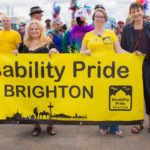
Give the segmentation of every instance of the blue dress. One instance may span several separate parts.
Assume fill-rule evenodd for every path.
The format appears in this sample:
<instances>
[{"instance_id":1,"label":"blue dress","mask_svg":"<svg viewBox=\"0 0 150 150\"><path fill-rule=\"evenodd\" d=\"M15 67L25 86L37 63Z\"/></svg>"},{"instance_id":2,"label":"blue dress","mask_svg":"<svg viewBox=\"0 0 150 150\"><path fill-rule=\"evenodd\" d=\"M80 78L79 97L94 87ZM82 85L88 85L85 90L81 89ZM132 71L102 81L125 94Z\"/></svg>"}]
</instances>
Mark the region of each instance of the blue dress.
<instances>
[{"instance_id":1,"label":"blue dress","mask_svg":"<svg viewBox=\"0 0 150 150\"><path fill-rule=\"evenodd\" d=\"M62 52L62 35L59 31L58 34L60 36L57 36L54 30L51 30L47 32L47 36L48 35L51 33L53 37L53 42L56 46L60 53Z\"/></svg>"}]
</instances>

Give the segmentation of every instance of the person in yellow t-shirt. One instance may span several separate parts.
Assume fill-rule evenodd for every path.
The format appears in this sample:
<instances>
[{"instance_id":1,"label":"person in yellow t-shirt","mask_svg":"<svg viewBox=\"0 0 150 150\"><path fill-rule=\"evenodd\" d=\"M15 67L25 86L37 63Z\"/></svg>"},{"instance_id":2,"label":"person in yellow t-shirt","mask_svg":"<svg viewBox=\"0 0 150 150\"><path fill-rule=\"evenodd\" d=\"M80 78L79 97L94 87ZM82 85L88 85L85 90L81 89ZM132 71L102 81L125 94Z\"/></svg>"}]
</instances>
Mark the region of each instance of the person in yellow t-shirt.
<instances>
[{"instance_id":1,"label":"person in yellow t-shirt","mask_svg":"<svg viewBox=\"0 0 150 150\"><path fill-rule=\"evenodd\" d=\"M120 45L117 37L114 32L110 30L104 29L104 26L106 22L108 19L108 17L104 9L98 8L100 9L96 9L94 13L92 18L94 22L95 28L95 30L93 30L90 32L86 33L82 42L81 53L85 53L89 55L91 55L91 53L103 53L107 54L116 53L128 53L128 52L122 49ZM136 53L136 54L140 54L137 50Z\"/></svg>"},{"instance_id":2,"label":"person in yellow t-shirt","mask_svg":"<svg viewBox=\"0 0 150 150\"><path fill-rule=\"evenodd\" d=\"M85 54L90 55L93 53L102 53L106 54L123 53L127 53L126 51L122 49L114 32L110 30L104 29L104 26L106 22L108 19L106 12L102 9L98 9L94 12L93 17L94 24L95 26L95 30L92 31L85 34L84 38L82 42L81 53L87 53ZM120 130L118 125L100 125L99 127L101 136L102 135L105 135L108 128L110 128L110 132L117 135L121 137L123 136L123 132Z\"/></svg>"},{"instance_id":3,"label":"person in yellow t-shirt","mask_svg":"<svg viewBox=\"0 0 150 150\"><path fill-rule=\"evenodd\" d=\"M11 21L10 17L6 16L5 15L2 19L2 25L4 29L1 31L0 32L0 53L11 53L15 50L17 50L19 46L22 41L21 37L19 33L13 30L11 30Z\"/></svg>"},{"instance_id":4,"label":"person in yellow t-shirt","mask_svg":"<svg viewBox=\"0 0 150 150\"><path fill-rule=\"evenodd\" d=\"M86 34L83 40L82 44L85 46L87 46L87 50L88 48L91 52L92 53L104 53L106 54L115 53L114 47L114 43L118 41L118 39L113 31L105 29L103 34L101 35L97 35L96 36L95 31L91 31ZM107 48L107 52L106 50Z\"/></svg>"}]
</instances>

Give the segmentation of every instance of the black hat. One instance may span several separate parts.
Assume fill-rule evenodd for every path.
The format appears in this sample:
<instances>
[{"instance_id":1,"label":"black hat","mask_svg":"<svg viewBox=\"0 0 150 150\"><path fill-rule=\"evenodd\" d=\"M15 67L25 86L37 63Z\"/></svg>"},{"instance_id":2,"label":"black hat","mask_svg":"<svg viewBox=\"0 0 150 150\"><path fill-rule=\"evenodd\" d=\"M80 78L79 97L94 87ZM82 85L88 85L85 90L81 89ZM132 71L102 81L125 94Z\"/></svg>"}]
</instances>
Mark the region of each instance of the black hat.
<instances>
[{"instance_id":1,"label":"black hat","mask_svg":"<svg viewBox=\"0 0 150 150\"><path fill-rule=\"evenodd\" d=\"M96 4L94 10L95 8L95 10L99 8L103 9L104 10L105 10L104 6L100 4L97 5Z\"/></svg>"},{"instance_id":2,"label":"black hat","mask_svg":"<svg viewBox=\"0 0 150 150\"><path fill-rule=\"evenodd\" d=\"M45 11L41 10L42 9L38 6L33 6L35 7L30 8L30 14L28 15L31 15L43 12Z\"/></svg>"}]
</instances>

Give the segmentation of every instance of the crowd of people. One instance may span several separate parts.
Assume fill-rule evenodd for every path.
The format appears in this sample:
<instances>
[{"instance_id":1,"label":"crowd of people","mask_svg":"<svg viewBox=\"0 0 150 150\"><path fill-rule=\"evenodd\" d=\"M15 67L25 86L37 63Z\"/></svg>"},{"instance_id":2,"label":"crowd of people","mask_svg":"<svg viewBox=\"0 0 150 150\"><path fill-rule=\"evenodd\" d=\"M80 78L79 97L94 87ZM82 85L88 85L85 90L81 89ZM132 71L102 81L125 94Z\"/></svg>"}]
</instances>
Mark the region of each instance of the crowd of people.
<instances>
[{"instance_id":1,"label":"crowd of people","mask_svg":"<svg viewBox=\"0 0 150 150\"><path fill-rule=\"evenodd\" d=\"M21 24L18 32L11 29L11 20L9 16L4 16L2 19L2 23L3 29L0 33L0 53L14 53L16 56L19 53L48 53L50 56L54 53L84 53L90 56L91 54L96 53L112 54L119 53L135 53L138 55L143 54L147 54L144 60L143 69L144 97L146 105L146 112L148 116L149 120L149 124L148 131L150 134L150 18L144 14L144 8L142 4L137 2L135 2L130 5L129 10L131 17L126 18L126 24L122 21L118 21L116 24L113 19L110 19L107 15L106 11L103 5L96 4L94 13L92 16L92 24L86 22L86 18L79 10L71 19L71 26L69 27L62 23L58 13L54 15L53 20L49 19L45 20L46 25L44 27L41 22L43 15L43 11L40 7L36 6L31 8L29 14L32 20L26 24ZM101 135L105 135L109 127L110 132L119 136L123 138L124 134L120 129L118 125L109 125L100 125L99 127ZM41 133L41 128L39 124L36 124L32 132L32 136L37 136ZM132 133L139 133L143 128L143 124L139 124L132 127ZM48 124L47 129L48 133L52 135L56 135L56 130L52 124Z\"/></svg>"}]
</instances>

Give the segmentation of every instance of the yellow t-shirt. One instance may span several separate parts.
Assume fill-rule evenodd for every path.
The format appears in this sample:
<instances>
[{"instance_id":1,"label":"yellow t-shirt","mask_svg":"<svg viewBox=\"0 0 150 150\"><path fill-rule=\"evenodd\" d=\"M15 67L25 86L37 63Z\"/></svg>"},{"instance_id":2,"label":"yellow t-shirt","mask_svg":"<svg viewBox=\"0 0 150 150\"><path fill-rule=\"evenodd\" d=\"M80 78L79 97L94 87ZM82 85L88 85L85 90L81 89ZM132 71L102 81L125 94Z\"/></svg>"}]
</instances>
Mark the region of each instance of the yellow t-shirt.
<instances>
[{"instance_id":1,"label":"yellow t-shirt","mask_svg":"<svg viewBox=\"0 0 150 150\"><path fill-rule=\"evenodd\" d=\"M86 48L90 50L91 50L92 53L103 53L108 54L115 53L114 45L113 43L117 41L118 41L118 39L114 32L110 30L105 29L105 30L101 37L96 36L94 33L94 31L91 31L85 34L84 38L82 42L83 45L88 47Z\"/></svg>"},{"instance_id":2,"label":"yellow t-shirt","mask_svg":"<svg viewBox=\"0 0 150 150\"><path fill-rule=\"evenodd\" d=\"M0 31L0 53L12 53L12 51L17 49L16 45L21 43L22 41L21 37L19 33L13 30L9 30L11 31Z\"/></svg>"}]
</instances>

